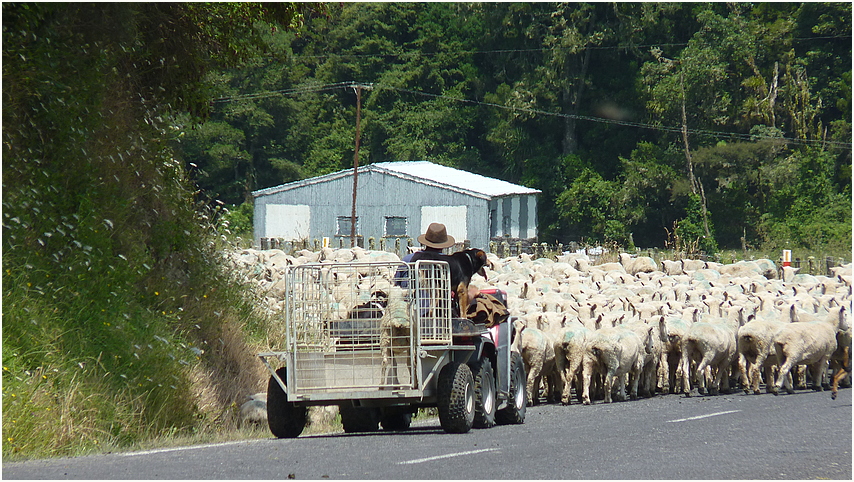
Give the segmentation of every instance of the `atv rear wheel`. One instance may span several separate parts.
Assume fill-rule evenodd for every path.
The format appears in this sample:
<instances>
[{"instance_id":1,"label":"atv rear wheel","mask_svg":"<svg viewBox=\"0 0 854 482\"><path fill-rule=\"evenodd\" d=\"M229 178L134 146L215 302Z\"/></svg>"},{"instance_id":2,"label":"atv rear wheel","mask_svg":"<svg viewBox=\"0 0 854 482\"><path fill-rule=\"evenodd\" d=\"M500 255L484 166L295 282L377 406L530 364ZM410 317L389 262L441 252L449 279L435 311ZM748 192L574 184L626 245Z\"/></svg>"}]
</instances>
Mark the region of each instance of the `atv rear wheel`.
<instances>
[{"instance_id":1,"label":"atv rear wheel","mask_svg":"<svg viewBox=\"0 0 854 482\"><path fill-rule=\"evenodd\" d=\"M268 383L267 400L267 412L268 424L272 434L278 438L296 438L301 434L306 424L307 418L307 407L303 406L298 406L292 402L287 402L287 395L279 384L275 377L271 376ZM275 371L281 380L286 380L286 367L282 367Z\"/></svg>"},{"instance_id":2,"label":"atv rear wheel","mask_svg":"<svg viewBox=\"0 0 854 482\"><path fill-rule=\"evenodd\" d=\"M437 405L440 424L445 431L451 433L465 433L471 429L475 414L475 395L474 380L471 370L467 365L456 362L450 362L441 369L437 382Z\"/></svg>"},{"instance_id":3,"label":"atv rear wheel","mask_svg":"<svg viewBox=\"0 0 854 482\"><path fill-rule=\"evenodd\" d=\"M520 424L524 423L526 412L527 401L526 376L523 360L520 353L512 352L511 357L509 397L507 406L496 413L496 422L499 424Z\"/></svg>"}]
</instances>

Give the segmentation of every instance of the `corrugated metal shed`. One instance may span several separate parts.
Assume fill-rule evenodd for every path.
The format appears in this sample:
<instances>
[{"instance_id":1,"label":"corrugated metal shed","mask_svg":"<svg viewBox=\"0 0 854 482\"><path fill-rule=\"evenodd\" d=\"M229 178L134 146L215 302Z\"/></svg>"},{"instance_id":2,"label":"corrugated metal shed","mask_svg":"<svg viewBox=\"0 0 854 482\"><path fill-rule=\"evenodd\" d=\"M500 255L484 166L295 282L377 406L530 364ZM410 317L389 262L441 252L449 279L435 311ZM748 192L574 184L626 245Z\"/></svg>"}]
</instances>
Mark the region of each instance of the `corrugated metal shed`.
<instances>
[{"instance_id":1,"label":"corrugated metal shed","mask_svg":"<svg viewBox=\"0 0 854 482\"><path fill-rule=\"evenodd\" d=\"M359 168L357 199L357 231L362 240L369 238L392 240L397 237L402 240L415 239L432 222L443 222L448 228L448 232L460 242L467 240L474 246L487 246L490 239L503 236L529 239L536 238L536 197L541 191L425 161L389 162L366 165ZM305 239L348 237L352 198L352 168L326 175L255 191L255 232L256 244L262 238Z\"/></svg>"},{"instance_id":2,"label":"corrugated metal shed","mask_svg":"<svg viewBox=\"0 0 854 482\"><path fill-rule=\"evenodd\" d=\"M430 181L465 192L481 194L490 197L498 197L517 194L537 194L541 191L498 179L488 177L436 164L426 161L410 161L406 162L389 162L373 164L377 168L408 176L420 181Z\"/></svg>"}]
</instances>

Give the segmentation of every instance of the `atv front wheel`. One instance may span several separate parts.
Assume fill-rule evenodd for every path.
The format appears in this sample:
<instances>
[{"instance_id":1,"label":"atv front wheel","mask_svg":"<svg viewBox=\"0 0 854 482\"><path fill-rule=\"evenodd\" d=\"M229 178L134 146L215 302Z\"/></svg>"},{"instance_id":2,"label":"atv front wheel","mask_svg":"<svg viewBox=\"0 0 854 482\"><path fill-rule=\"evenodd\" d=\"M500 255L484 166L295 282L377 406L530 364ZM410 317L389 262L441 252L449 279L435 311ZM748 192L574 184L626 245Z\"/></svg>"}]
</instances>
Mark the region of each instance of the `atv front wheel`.
<instances>
[{"instance_id":1,"label":"atv front wheel","mask_svg":"<svg viewBox=\"0 0 854 482\"><path fill-rule=\"evenodd\" d=\"M527 401L526 376L522 355L514 351L511 355L509 398L507 406L496 413L496 422L499 424L520 424L524 423L526 412Z\"/></svg>"},{"instance_id":2,"label":"atv front wheel","mask_svg":"<svg viewBox=\"0 0 854 482\"><path fill-rule=\"evenodd\" d=\"M473 424L473 428L489 428L495 425L496 407L497 403L496 398L496 391L494 373L491 361L487 357L470 365L470 369L474 375L475 391L475 412Z\"/></svg>"}]
</instances>

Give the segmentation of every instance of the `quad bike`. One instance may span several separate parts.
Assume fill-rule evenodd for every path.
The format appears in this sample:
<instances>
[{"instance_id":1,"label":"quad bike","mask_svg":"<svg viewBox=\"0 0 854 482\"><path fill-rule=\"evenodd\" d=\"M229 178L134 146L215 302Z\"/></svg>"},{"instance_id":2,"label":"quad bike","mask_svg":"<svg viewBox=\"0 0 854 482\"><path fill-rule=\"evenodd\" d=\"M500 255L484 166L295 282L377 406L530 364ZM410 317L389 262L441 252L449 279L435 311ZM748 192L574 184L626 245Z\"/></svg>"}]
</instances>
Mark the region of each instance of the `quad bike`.
<instances>
[{"instance_id":1,"label":"quad bike","mask_svg":"<svg viewBox=\"0 0 854 482\"><path fill-rule=\"evenodd\" d=\"M527 402L525 369L520 354L511 351L513 322L505 322L490 328L452 315L448 264L444 262L423 260L415 262L308 264L290 268L286 276L285 334L281 351L264 352L258 355L271 374L268 385L267 413L270 430L278 438L299 437L306 424L309 405L338 405L344 432L396 431L409 429L413 414L421 407L436 407L441 427L448 433L466 433L472 428L487 428L497 424L523 424ZM506 305L506 293L490 289L490 293Z\"/></svg>"}]
</instances>

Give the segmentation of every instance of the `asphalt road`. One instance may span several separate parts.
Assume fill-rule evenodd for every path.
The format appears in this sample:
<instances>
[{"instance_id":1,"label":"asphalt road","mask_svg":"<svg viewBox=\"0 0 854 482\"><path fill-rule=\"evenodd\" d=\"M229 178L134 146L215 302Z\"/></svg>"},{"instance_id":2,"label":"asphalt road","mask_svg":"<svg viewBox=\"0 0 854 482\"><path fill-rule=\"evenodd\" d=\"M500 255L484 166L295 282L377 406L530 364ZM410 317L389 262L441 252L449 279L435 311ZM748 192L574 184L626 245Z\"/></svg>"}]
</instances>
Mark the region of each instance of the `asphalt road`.
<instances>
[{"instance_id":1,"label":"asphalt road","mask_svg":"<svg viewBox=\"0 0 854 482\"><path fill-rule=\"evenodd\" d=\"M770 479L852 479L852 389L842 389L837 400L831 400L829 392L799 391L793 395L728 395L686 398L676 395L609 404L529 407L526 424L471 431L462 435L444 434L436 420L425 421L406 432L394 433L316 435L282 440L271 438L214 445L3 464L3 479L420 479Z\"/></svg>"}]
</instances>

